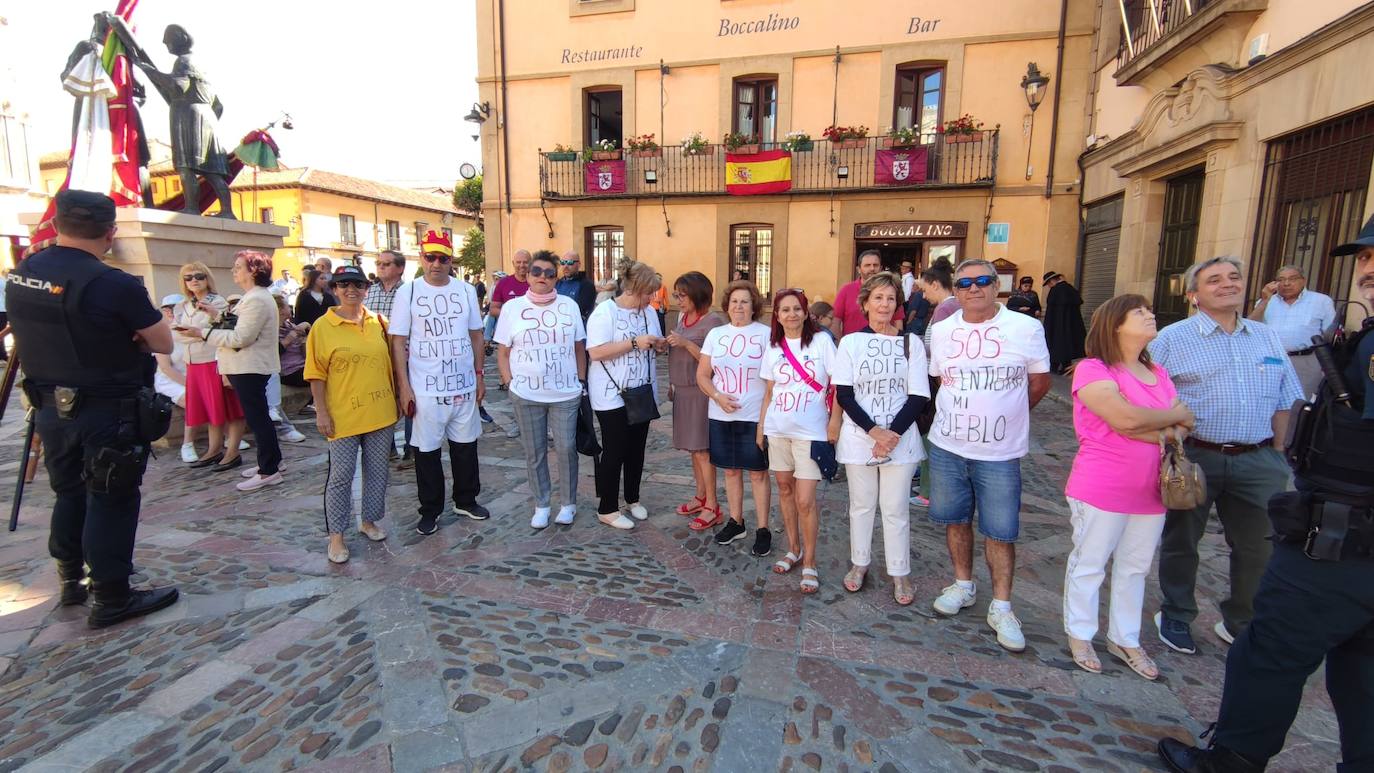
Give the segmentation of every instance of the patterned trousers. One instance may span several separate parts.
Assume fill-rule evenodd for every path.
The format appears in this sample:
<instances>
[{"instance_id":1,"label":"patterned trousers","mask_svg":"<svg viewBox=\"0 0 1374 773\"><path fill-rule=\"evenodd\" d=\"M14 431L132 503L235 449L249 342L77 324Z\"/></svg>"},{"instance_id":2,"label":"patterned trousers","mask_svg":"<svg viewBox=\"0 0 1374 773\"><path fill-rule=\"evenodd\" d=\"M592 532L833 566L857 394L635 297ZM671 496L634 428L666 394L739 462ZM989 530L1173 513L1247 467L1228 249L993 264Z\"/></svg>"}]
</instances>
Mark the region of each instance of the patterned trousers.
<instances>
[{"instance_id":1,"label":"patterned trousers","mask_svg":"<svg viewBox=\"0 0 1374 773\"><path fill-rule=\"evenodd\" d=\"M329 463L325 497L325 511L327 531L332 534L343 534L353 524L352 503L353 483L360 449L362 460L362 490L361 505L362 519L373 524L384 517L386 493L389 479L388 457L393 446L394 427L390 425L364 434L340 438L328 442Z\"/></svg>"},{"instance_id":2,"label":"patterned trousers","mask_svg":"<svg viewBox=\"0 0 1374 773\"><path fill-rule=\"evenodd\" d=\"M559 505L575 505L578 469L578 453L576 449L576 430L580 401L578 397L558 403L544 403L525 400L512 392L511 399L517 424L521 431L520 439L526 462L529 487L536 507L550 507L553 492L548 460L548 433L552 432L556 461L559 471Z\"/></svg>"}]
</instances>

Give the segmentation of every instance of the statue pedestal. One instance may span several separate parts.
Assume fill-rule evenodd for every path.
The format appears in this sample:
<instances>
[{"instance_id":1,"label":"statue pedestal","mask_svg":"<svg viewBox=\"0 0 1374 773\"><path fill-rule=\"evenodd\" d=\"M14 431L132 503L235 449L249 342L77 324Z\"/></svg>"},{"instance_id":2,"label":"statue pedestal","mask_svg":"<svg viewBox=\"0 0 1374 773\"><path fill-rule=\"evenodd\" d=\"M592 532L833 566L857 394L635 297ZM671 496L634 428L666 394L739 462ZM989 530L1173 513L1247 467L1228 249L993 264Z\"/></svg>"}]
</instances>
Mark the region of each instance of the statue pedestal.
<instances>
[{"instance_id":1,"label":"statue pedestal","mask_svg":"<svg viewBox=\"0 0 1374 773\"><path fill-rule=\"evenodd\" d=\"M284 242L288 229L282 226L202 216L145 208L118 208L116 222L118 227L113 248L113 259L107 259L106 263L142 278L155 305L164 295L181 292L180 267L186 263L200 261L215 271L216 290L223 296L237 291L229 275L234 253L244 249L259 250L269 255ZM41 216L20 216L27 226L33 226ZM281 269L274 269L274 275L279 275Z\"/></svg>"}]
</instances>

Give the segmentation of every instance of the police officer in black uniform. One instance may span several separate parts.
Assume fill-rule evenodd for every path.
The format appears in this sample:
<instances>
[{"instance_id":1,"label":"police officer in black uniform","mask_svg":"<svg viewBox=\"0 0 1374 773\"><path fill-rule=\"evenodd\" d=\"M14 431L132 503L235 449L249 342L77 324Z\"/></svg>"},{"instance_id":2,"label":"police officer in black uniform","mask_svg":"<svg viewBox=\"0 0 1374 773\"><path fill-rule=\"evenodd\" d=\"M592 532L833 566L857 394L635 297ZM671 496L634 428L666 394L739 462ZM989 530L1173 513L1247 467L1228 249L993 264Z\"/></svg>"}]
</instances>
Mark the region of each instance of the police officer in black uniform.
<instances>
[{"instance_id":1,"label":"police officer in black uniform","mask_svg":"<svg viewBox=\"0 0 1374 773\"><path fill-rule=\"evenodd\" d=\"M165 422L159 429L155 392L150 396L154 363L150 352L171 353L171 330L137 278L102 263L98 256L109 253L116 232L114 202L104 194L66 189L56 196L56 244L28 258L10 272L5 289L8 312L25 376L25 395L36 409L36 429L44 445L47 471L56 497L51 519L49 552L57 561L63 606L86 603L85 566L90 569L90 627L103 627L166 607L178 600L177 589L133 590L129 584L140 503L139 490L151 440L166 432Z\"/></svg>"},{"instance_id":2,"label":"police officer in black uniform","mask_svg":"<svg viewBox=\"0 0 1374 773\"><path fill-rule=\"evenodd\" d=\"M1221 707L1207 748L1198 748L1167 737L1159 742L1159 753L1171 770L1191 773L1261 771L1280 750L1298 711L1305 682L1325 658L1327 689L1340 726L1343 771L1374 771L1374 331L1373 316L1344 354L1349 360L1340 379L1326 379L1315 403L1294 410L1287 453L1295 473L1296 491L1276 495L1269 503L1275 547L1255 599L1255 617L1228 652ZM1374 217L1352 242L1336 248L1331 255L1356 255L1356 286L1367 302L1374 306ZM1341 373L1339 362L1331 362L1331 371Z\"/></svg>"}]
</instances>

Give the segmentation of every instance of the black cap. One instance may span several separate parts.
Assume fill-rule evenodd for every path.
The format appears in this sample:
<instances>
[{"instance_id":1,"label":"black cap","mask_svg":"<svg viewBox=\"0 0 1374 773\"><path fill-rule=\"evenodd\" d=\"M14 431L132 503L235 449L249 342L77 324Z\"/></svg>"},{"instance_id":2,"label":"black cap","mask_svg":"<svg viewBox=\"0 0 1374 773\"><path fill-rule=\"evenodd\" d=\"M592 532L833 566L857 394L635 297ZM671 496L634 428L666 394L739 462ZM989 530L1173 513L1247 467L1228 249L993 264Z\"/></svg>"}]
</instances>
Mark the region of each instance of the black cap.
<instances>
[{"instance_id":1,"label":"black cap","mask_svg":"<svg viewBox=\"0 0 1374 773\"><path fill-rule=\"evenodd\" d=\"M1044 274L1042 278L1042 284L1048 282L1052 279L1063 276L1059 272L1049 271Z\"/></svg>"},{"instance_id":2,"label":"black cap","mask_svg":"<svg viewBox=\"0 0 1374 773\"><path fill-rule=\"evenodd\" d=\"M1370 219L1359 232L1354 240L1333 249L1330 254L1333 257L1356 254L1365 248L1374 247L1374 216Z\"/></svg>"},{"instance_id":3,"label":"black cap","mask_svg":"<svg viewBox=\"0 0 1374 773\"><path fill-rule=\"evenodd\" d=\"M82 190L66 189L58 192L55 198L56 212L67 221L100 224L114 224L116 209L114 201L104 194Z\"/></svg>"},{"instance_id":4,"label":"black cap","mask_svg":"<svg viewBox=\"0 0 1374 773\"><path fill-rule=\"evenodd\" d=\"M334 269L329 283L331 287L336 285L342 281L356 281L361 282L365 285L370 285L371 283L366 274L359 267L351 265L344 265Z\"/></svg>"}]
</instances>

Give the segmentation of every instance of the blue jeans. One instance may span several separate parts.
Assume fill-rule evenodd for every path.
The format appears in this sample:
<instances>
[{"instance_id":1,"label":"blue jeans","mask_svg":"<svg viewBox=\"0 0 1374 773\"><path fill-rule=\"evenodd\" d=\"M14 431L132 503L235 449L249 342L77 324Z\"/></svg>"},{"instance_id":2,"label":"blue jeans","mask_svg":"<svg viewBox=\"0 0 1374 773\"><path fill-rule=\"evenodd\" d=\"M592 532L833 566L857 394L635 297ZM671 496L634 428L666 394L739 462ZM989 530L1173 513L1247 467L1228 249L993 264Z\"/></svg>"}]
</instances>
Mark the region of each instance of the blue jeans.
<instances>
[{"instance_id":1,"label":"blue jeans","mask_svg":"<svg viewBox=\"0 0 1374 773\"><path fill-rule=\"evenodd\" d=\"M1001 542L1014 543L1018 537L1021 488L1020 459L1000 461L983 461L964 458L931 443L929 457L931 484L929 517L934 522L945 526L972 523L975 507L978 513L978 530L984 537Z\"/></svg>"}]
</instances>

